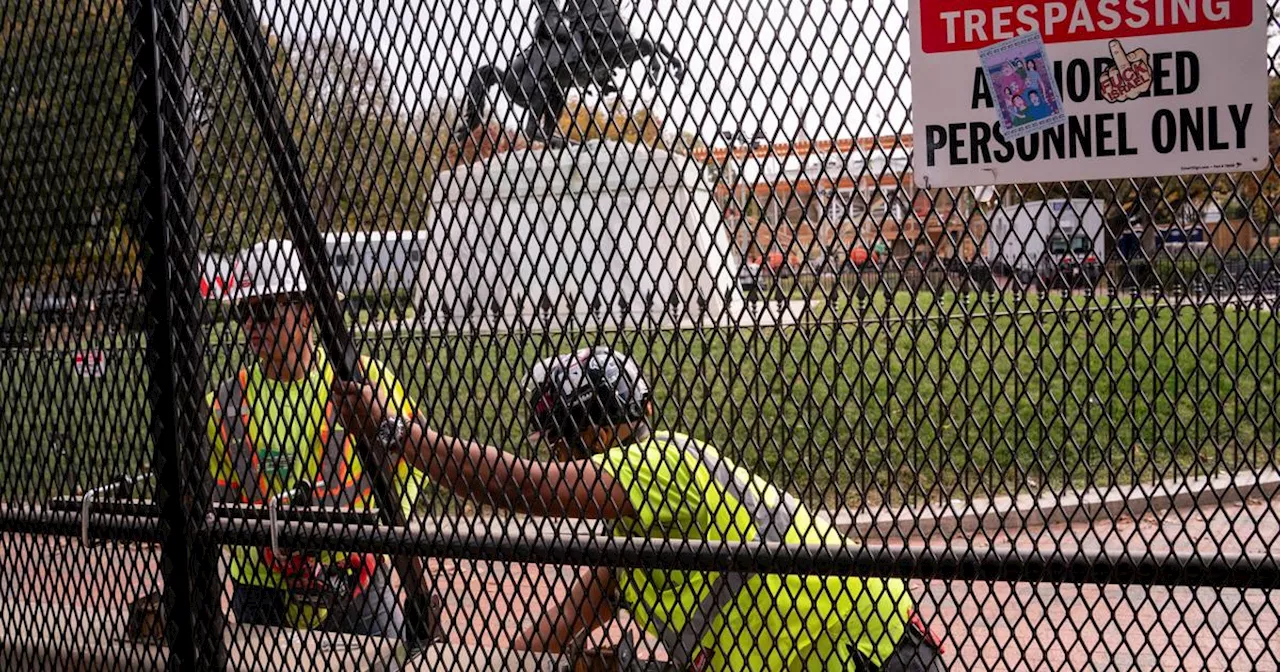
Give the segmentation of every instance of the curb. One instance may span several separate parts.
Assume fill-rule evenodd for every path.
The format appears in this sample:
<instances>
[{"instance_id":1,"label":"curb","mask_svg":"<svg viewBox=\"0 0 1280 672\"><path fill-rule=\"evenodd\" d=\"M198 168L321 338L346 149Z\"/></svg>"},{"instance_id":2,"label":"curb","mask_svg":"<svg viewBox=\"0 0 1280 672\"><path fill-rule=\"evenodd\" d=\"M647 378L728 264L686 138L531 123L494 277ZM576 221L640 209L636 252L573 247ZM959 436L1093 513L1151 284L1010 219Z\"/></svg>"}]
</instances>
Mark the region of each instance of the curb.
<instances>
[{"instance_id":1,"label":"curb","mask_svg":"<svg viewBox=\"0 0 1280 672\"><path fill-rule=\"evenodd\" d=\"M1089 522L1126 516L1138 518L1148 511L1234 503L1253 497L1270 499L1280 491L1280 471L1266 470L1261 472L1227 473L1205 478L1173 479L1156 483L1038 496L1028 494L970 501L958 500L917 509L881 507L878 511L838 510L830 516L834 525L845 535L861 538L907 539L939 535L950 538L960 534L1007 532L1059 523Z\"/></svg>"}]
</instances>

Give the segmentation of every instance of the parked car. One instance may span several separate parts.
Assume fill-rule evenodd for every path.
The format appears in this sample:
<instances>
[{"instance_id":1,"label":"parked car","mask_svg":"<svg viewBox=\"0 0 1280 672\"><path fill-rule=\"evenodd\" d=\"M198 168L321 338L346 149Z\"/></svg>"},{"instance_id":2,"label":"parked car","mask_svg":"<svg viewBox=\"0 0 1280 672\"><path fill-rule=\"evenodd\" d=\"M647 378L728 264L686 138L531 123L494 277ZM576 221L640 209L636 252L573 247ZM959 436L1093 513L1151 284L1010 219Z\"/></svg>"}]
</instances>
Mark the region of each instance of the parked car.
<instances>
[{"instance_id":1,"label":"parked car","mask_svg":"<svg viewBox=\"0 0 1280 672\"><path fill-rule=\"evenodd\" d=\"M746 262L741 265L738 272L737 282L747 300L756 300L762 290L761 276L764 268L758 263Z\"/></svg>"},{"instance_id":2,"label":"parked car","mask_svg":"<svg viewBox=\"0 0 1280 672\"><path fill-rule=\"evenodd\" d=\"M1050 236L1038 267L1040 286L1046 289L1069 289L1096 286L1102 274L1102 265L1094 250L1093 239L1079 229L1068 239L1061 230L1057 230Z\"/></svg>"},{"instance_id":3,"label":"parked car","mask_svg":"<svg viewBox=\"0 0 1280 672\"><path fill-rule=\"evenodd\" d=\"M144 299L139 292L131 288L116 288L100 291L95 298L100 319L106 322L115 323L131 327L141 327L145 310Z\"/></svg>"},{"instance_id":4,"label":"parked car","mask_svg":"<svg viewBox=\"0 0 1280 672\"><path fill-rule=\"evenodd\" d=\"M1101 278L1106 248L1102 214L1106 205L1100 201L1087 199L1052 199L1047 201L1027 201L1013 211L996 213L992 220L990 232L983 247L982 255L994 271L1012 272L1022 285L1034 284L1044 288L1073 288L1096 282Z\"/></svg>"}]
</instances>

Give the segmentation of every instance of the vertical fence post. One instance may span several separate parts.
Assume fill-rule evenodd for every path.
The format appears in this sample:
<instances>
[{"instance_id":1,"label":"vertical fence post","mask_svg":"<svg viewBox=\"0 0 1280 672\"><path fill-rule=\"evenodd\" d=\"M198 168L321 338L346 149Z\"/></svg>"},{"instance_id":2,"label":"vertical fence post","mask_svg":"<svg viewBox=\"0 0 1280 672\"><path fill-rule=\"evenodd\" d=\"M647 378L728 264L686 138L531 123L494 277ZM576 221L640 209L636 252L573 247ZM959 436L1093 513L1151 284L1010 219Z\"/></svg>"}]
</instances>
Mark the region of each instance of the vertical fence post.
<instances>
[{"instance_id":1,"label":"vertical fence post","mask_svg":"<svg viewBox=\"0 0 1280 672\"><path fill-rule=\"evenodd\" d=\"M280 88L273 72L273 60L249 0L223 0L221 5L257 125L267 146L273 181L289 234L297 247L310 299L317 309L316 322L321 344L329 356L336 377L341 380L363 380L364 373L359 363L359 351L346 325L326 256L319 221L314 210L299 148L291 133L285 110L279 98ZM423 645L438 634L437 609L421 558L409 555L398 555L391 558L405 596L404 608L408 639L413 646ZM408 525L389 469L371 469L369 474L381 521L395 528ZM366 466L383 462L363 440L354 443L357 458Z\"/></svg>"},{"instance_id":2,"label":"vertical fence post","mask_svg":"<svg viewBox=\"0 0 1280 672\"><path fill-rule=\"evenodd\" d=\"M192 177L192 142L187 107L190 99L188 17L183 0L132 0L131 7L137 153L141 166L141 228L144 234L144 279L147 295L147 343L148 397L151 413L149 430L154 452L152 465L157 481L156 497L162 521L161 569L164 583L164 608L170 669L224 669L226 665L219 573L219 548L198 535L209 503L205 394L204 339L199 317L199 235L188 196Z\"/></svg>"}]
</instances>

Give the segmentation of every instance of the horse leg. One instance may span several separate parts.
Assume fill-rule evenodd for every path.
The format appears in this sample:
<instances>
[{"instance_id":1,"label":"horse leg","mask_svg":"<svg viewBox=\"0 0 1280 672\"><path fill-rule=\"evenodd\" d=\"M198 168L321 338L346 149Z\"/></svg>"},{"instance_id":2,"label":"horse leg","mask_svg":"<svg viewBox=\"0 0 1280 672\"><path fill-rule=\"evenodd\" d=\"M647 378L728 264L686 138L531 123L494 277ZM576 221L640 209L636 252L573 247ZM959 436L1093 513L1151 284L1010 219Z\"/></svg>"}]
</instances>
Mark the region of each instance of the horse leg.
<instances>
[{"instance_id":1,"label":"horse leg","mask_svg":"<svg viewBox=\"0 0 1280 672\"><path fill-rule=\"evenodd\" d=\"M604 97L618 92L618 86L614 80L615 71L608 70L597 79L597 86L600 97Z\"/></svg>"},{"instance_id":2,"label":"horse leg","mask_svg":"<svg viewBox=\"0 0 1280 672\"><path fill-rule=\"evenodd\" d=\"M554 103L554 97L559 85L555 80L555 73L549 66L539 46L535 45L521 61L521 68L511 67L505 87L514 102L525 108L524 128L526 139L530 142L547 141L548 137L545 130L544 118L548 116L556 117L560 110Z\"/></svg>"},{"instance_id":3,"label":"horse leg","mask_svg":"<svg viewBox=\"0 0 1280 672\"><path fill-rule=\"evenodd\" d=\"M542 85L537 85L538 90L534 92L525 91L525 119L524 123L526 139L530 142L547 142L549 137L547 134L544 119L550 117L554 118L555 113L550 109L548 100L540 90Z\"/></svg>"},{"instance_id":4,"label":"horse leg","mask_svg":"<svg viewBox=\"0 0 1280 672\"><path fill-rule=\"evenodd\" d=\"M637 38L630 41L623 52L626 63L630 63L642 59L648 59L645 75L645 83L655 86L663 68L661 62L651 58L657 52L658 46L646 38Z\"/></svg>"},{"instance_id":5,"label":"horse leg","mask_svg":"<svg viewBox=\"0 0 1280 672\"><path fill-rule=\"evenodd\" d=\"M651 84L656 84L658 76L666 69L673 78L678 78L682 76L685 64L664 46L644 38L633 39L634 60L641 58L649 59L646 71L646 81ZM657 54L661 59L653 58Z\"/></svg>"},{"instance_id":6,"label":"horse leg","mask_svg":"<svg viewBox=\"0 0 1280 672\"><path fill-rule=\"evenodd\" d=\"M559 117L565 105L564 94L556 90L555 92L545 92L544 106L540 116L541 126L539 133L549 147L557 148L562 147L566 144L567 140L560 132L559 125Z\"/></svg>"},{"instance_id":7,"label":"horse leg","mask_svg":"<svg viewBox=\"0 0 1280 672\"><path fill-rule=\"evenodd\" d=\"M567 145L567 139L559 132L558 117L554 112L548 111L541 117L541 126L539 132L547 146L553 148L559 148Z\"/></svg>"},{"instance_id":8,"label":"horse leg","mask_svg":"<svg viewBox=\"0 0 1280 672\"><path fill-rule=\"evenodd\" d=\"M670 75L674 78L678 78L682 77L685 71L686 63L662 44L656 44L652 46L663 58Z\"/></svg>"},{"instance_id":9,"label":"horse leg","mask_svg":"<svg viewBox=\"0 0 1280 672\"><path fill-rule=\"evenodd\" d=\"M504 73L493 65L485 65L477 68L468 82L466 107L462 115L462 122L454 129L455 140L462 142L469 138L474 129L483 123L486 110L486 95L488 88L500 82Z\"/></svg>"},{"instance_id":10,"label":"horse leg","mask_svg":"<svg viewBox=\"0 0 1280 672\"><path fill-rule=\"evenodd\" d=\"M547 139L544 133L542 119L543 115L541 110L530 109L526 112L527 118L525 125L525 134L527 139L530 143L537 142L545 142Z\"/></svg>"},{"instance_id":11,"label":"horse leg","mask_svg":"<svg viewBox=\"0 0 1280 672\"><path fill-rule=\"evenodd\" d=\"M524 128L525 126L525 136L528 142L541 142L555 146L554 133L557 129L558 116L560 109L546 93L540 90L534 95L527 95ZM551 83L543 83L544 87Z\"/></svg>"}]
</instances>

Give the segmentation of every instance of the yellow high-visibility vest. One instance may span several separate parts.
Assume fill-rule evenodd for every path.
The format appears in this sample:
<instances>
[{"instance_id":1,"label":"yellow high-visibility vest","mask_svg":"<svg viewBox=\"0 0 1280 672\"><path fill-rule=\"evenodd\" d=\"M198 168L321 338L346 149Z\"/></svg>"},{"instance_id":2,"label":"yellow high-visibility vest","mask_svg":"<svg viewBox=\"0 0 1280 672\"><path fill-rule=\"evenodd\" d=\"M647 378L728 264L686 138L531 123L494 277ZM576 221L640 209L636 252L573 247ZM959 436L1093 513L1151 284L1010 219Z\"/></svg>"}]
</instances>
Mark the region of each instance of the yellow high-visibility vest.
<instances>
[{"instance_id":1,"label":"yellow high-visibility vest","mask_svg":"<svg viewBox=\"0 0 1280 672\"><path fill-rule=\"evenodd\" d=\"M621 595L639 625L659 638L677 667L696 670L852 670L858 656L878 664L894 650L907 625L914 607L902 580L815 576L644 570L623 570L616 575ZM847 542L830 523L811 514L800 501L730 462L710 446L678 434L656 434L642 441L613 449L594 459L625 488L637 516L615 524L616 535L665 539L676 546L684 539L842 545Z\"/></svg>"}]
</instances>

